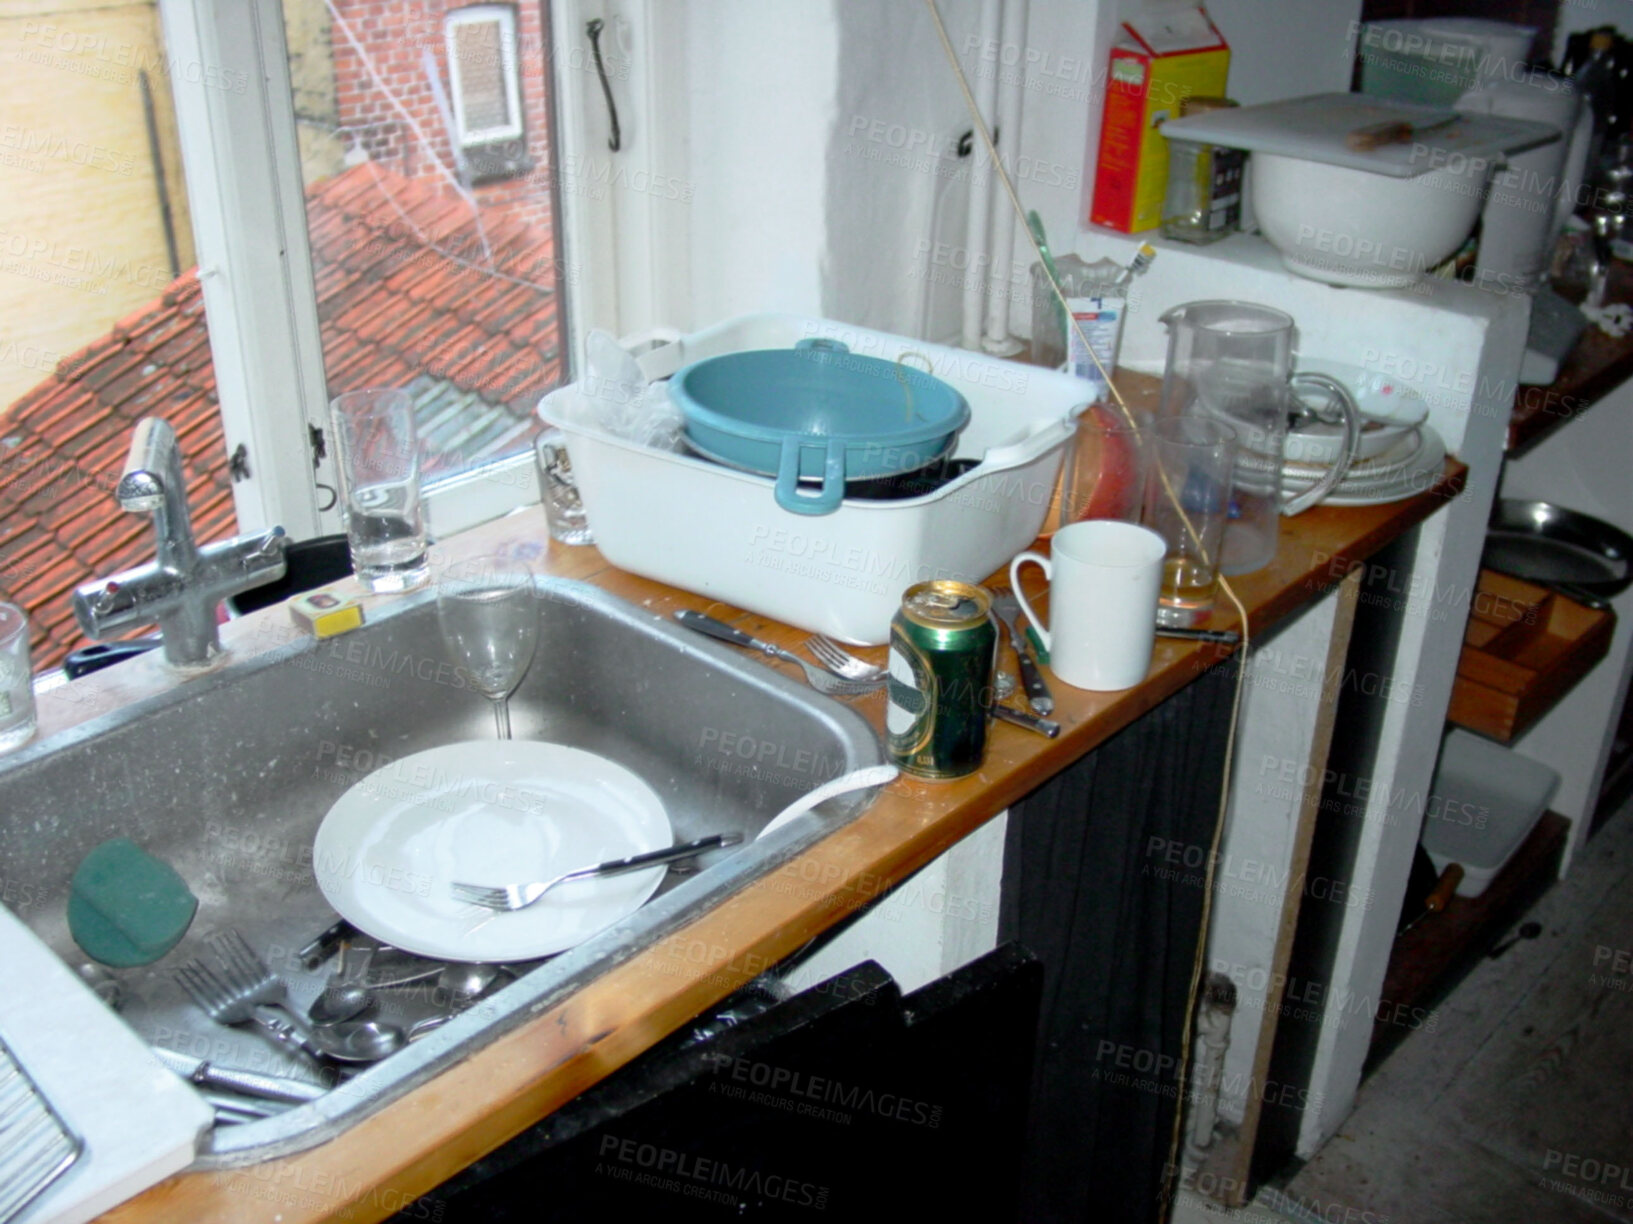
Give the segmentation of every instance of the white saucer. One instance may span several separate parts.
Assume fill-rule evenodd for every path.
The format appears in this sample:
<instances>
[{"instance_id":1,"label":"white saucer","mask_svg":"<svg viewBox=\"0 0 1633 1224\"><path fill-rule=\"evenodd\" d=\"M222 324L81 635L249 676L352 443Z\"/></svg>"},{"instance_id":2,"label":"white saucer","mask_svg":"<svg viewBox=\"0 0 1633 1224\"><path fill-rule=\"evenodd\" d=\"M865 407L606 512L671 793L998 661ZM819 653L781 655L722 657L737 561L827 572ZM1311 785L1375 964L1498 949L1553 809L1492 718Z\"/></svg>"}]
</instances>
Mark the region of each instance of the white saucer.
<instances>
[{"instance_id":1,"label":"white saucer","mask_svg":"<svg viewBox=\"0 0 1633 1224\"><path fill-rule=\"evenodd\" d=\"M485 740L449 745L410 755L369 775L340 797L325 818L314 841L313 866L319 886L334 909L361 931L417 955L461 961L488 962L533 959L566 950L626 917L646 901L665 876L661 867L608 878L576 881L559 886L528 909L497 914L453 900L448 890L454 880L496 885L545 881L563 872L672 845L671 823L658 796L633 772L591 752L551 743Z\"/></svg>"}]
</instances>

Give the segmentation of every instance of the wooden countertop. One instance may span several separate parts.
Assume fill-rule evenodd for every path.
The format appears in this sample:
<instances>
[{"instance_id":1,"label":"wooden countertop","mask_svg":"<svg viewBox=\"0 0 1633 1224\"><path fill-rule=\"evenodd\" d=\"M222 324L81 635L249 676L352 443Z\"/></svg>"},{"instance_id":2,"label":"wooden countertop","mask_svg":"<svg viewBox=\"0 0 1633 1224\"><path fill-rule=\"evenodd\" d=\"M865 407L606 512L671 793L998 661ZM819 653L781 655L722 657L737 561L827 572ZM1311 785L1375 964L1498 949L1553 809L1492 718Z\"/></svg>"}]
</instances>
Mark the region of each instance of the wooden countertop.
<instances>
[{"instance_id":1,"label":"wooden countertop","mask_svg":"<svg viewBox=\"0 0 1633 1224\"><path fill-rule=\"evenodd\" d=\"M1226 648L1159 638L1147 681L1126 692L1103 694L1072 689L1049 676L1063 733L1054 741L1006 724L994 724L983 769L964 779L936 784L903 777L884 790L862 816L775 872L324 1146L246 1169L180 1173L111 1211L104 1219L124 1222L376 1220L392 1214L609 1074L852 911L871 901L1229 654ZM1280 550L1270 567L1234 581L1256 635L1319 595L1391 540L1422 521L1460 491L1466 468L1451 460L1438 480L1414 499L1371 508L1319 508L1283 522ZM543 565L553 575L589 582L665 618L680 607L700 608L790 648L803 639L802 632L612 568L595 548L550 543ZM134 664L97 675L41 699L43 730L74 723L159 682ZM476 546L548 538L536 506L476 529L469 537ZM227 644L253 640L268 646L293 634L287 617L275 608L235 623ZM859 701L861 711L882 729L883 698L877 693ZM1234 613L1215 608L1213 627L1231 627Z\"/></svg>"},{"instance_id":2,"label":"wooden countertop","mask_svg":"<svg viewBox=\"0 0 1633 1224\"><path fill-rule=\"evenodd\" d=\"M1507 450L1510 457L1520 455L1584 412L1605 395L1633 375L1633 333L1620 338L1611 337L1591 323L1561 366L1558 378L1548 386L1519 386L1516 390L1509 428ZM1606 302L1633 302L1633 267L1618 259L1612 262L1606 295Z\"/></svg>"}]
</instances>

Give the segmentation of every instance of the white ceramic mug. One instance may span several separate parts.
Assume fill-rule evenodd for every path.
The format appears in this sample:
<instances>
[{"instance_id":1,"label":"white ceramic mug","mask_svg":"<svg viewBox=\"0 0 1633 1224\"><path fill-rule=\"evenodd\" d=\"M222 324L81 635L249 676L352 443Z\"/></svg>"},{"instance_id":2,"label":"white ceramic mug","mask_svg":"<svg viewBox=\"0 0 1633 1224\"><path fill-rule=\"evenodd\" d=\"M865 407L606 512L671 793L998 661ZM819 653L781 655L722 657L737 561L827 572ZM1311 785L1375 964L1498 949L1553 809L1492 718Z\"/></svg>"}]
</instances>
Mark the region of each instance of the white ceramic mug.
<instances>
[{"instance_id":1,"label":"white ceramic mug","mask_svg":"<svg viewBox=\"0 0 1633 1224\"><path fill-rule=\"evenodd\" d=\"M1010 564L1011 586L1050 655L1050 668L1066 685L1094 691L1117 691L1135 686L1146 677L1153 651L1157 603L1166 545L1160 535L1146 528L1119 521L1101 520L1073 523L1053 535L1051 558L1030 551L1019 554ZM1047 629L1023 594L1018 574L1028 561L1040 565L1050 580L1050 624Z\"/></svg>"}]
</instances>

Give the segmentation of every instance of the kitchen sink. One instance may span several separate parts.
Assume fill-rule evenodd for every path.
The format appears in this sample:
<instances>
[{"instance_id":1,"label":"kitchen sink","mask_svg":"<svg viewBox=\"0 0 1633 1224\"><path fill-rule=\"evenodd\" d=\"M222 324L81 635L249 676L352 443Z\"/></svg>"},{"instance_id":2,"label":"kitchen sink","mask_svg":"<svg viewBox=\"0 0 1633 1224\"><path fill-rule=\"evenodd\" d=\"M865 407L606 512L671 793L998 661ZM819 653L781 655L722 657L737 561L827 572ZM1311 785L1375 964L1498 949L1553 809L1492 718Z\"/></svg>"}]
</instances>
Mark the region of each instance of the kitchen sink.
<instances>
[{"instance_id":1,"label":"kitchen sink","mask_svg":"<svg viewBox=\"0 0 1633 1224\"><path fill-rule=\"evenodd\" d=\"M211 960L205 937L234 927L289 985L291 1005L304 1013L335 966L332 960L309 972L295 952L337 918L317 887L312 868L312 838L339 795L377 768L425 748L493 736L492 709L450 663L441 642L434 593L427 589L370 610L370 624L338 638L281 642L258 654L238 650L214 671L19 750L0 765L0 874L7 904L64 962L89 964L67 931L69 879L84 855L107 838L127 837L176 868L199 899L199 911L181 944L150 967L96 972L116 979L123 1019L146 1041L219 1064L317 1080L320 1069L252 1027L228 1028L209 1022L172 980L175 968L193 956ZM837 774L882 762L878 736L857 712L747 657L583 583L540 578L541 635L534 663L511 703L514 735L598 752L638 774L664 801L677 841L727 829L743 832L745 843L668 874L663 888L629 918L553 959L513 966L517 980L311 1103L238 1125L216 1125L200 1152L203 1167L247 1163L313 1145L339 1132L776 867L865 808L866 794L843 795L759 842L753 838L787 803ZM382 1017L405 1023L444 1004L428 982L420 988L382 992Z\"/></svg>"}]
</instances>

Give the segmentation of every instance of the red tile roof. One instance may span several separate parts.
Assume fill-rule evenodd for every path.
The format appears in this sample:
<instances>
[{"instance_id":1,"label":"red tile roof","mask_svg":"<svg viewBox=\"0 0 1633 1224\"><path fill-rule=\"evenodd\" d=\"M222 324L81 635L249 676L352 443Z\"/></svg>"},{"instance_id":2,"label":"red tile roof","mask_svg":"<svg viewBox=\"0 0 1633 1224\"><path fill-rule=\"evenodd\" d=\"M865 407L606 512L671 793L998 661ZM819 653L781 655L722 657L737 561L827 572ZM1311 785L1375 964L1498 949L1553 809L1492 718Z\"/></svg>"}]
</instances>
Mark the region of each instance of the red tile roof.
<instances>
[{"instance_id":1,"label":"red tile roof","mask_svg":"<svg viewBox=\"0 0 1633 1224\"><path fill-rule=\"evenodd\" d=\"M327 378L332 393L368 386L410 384L423 413L435 415L453 403L461 414L458 448L426 456L426 471L433 475L516 446L538 429L531 408L562 376L551 234L488 207L480 229L466 203L426 181L404 178L366 162L313 186L308 193L308 216ZM180 440L196 539L206 543L237 531L198 276L193 268L103 336L61 362L54 373L0 414L0 598L23 607L31 619L35 670L56 666L69 651L85 644L68 602L75 585L151 560L154 550L150 518L121 512L112 496L136 421L151 414L168 419Z\"/></svg>"}]
</instances>

